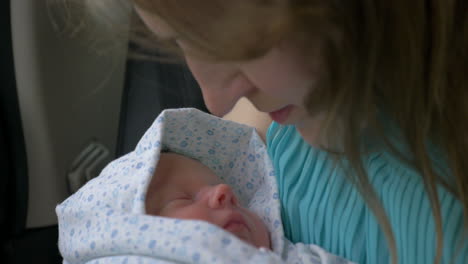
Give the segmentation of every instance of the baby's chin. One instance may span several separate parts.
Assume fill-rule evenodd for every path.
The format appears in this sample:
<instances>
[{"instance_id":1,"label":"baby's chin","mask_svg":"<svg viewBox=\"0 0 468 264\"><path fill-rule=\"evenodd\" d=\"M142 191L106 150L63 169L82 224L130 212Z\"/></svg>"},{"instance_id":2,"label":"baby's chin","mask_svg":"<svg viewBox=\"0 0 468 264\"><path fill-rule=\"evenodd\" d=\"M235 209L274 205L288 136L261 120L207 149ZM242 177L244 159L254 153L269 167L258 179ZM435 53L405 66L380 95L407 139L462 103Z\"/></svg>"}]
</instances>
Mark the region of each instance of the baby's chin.
<instances>
[{"instance_id":1,"label":"baby's chin","mask_svg":"<svg viewBox=\"0 0 468 264\"><path fill-rule=\"evenodd\" d=\"M270 241L255 241L255 239L253 239L253 235L249 233L241 232L234 232L224 229L229 232L238 238L247 243L257 248L265 248L271 250L271 248Z\"/></svg>"},{"instance_id":2,"label":"baby's chin","mask_svg":"<svg viewBox=\"0 0 468 264\"><path fill-rule=\"evenodd\" d=\"M269 239L268 241L264 241L253 244L258 248L265 248L271 250L272 250L271 243Z\"/></svg>"},{"instance_id":3,"label":"baby's chin","mask_svg":"<svg viewBox=\"0 0 468 264\"><path fill-rule=\"evenodd\" d=\"M259 248L265 248L265 245L260 244L262 243L257 243L252 239L248 237L245 237L241 235L234 234L235 236L254 247Z\"/></svg>"}]
</instances>

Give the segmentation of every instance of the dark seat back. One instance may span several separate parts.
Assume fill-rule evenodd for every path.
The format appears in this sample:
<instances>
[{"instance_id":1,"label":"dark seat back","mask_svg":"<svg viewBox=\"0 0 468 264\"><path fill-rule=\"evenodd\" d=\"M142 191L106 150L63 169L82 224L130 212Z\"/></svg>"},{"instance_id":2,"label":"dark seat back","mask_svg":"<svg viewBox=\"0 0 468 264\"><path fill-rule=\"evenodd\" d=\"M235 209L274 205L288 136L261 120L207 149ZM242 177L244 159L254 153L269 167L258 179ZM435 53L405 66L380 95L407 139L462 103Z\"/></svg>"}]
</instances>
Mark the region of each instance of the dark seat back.
<instances>
[{"instance_id":1,"label":"dark seat back","mask_svg":"<svg viewBox=\"0 0 468 264\"><path fill-rule=\"evenodd\" d=\"M143 134L149 127L162 110L170 108L193 107L201 110L207 112L199 86L186 66L178 64L170 64L154 61L141 61L129 60L127 64L126 73L126 81L122 98L122 103L119 133L117 148L117 156L120 156L133 150Z\"/></svg>"}]
</instances>

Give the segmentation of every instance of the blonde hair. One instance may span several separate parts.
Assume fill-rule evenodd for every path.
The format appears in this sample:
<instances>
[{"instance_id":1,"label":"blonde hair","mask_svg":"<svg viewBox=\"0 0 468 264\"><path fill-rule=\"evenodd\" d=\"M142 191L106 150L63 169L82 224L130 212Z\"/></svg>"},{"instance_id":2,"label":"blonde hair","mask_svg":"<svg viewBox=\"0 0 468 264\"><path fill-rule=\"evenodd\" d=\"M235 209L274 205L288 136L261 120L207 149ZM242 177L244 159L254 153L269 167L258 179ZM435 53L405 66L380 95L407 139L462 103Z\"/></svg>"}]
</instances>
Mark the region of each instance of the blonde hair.
<instances>
[{"instance_id":1,"label":"blonde hair","mask_svg":"<svg viewBox=\"0 0 468 264\"><path fill-rule=\"evenodd\" d=\"M131 1L125 0L46 0L49 14L50 20L57 33L76 39L85 47L100 55L104 55L113 54L114 49L121 50L127 47L129 39L131 20L132 17L130 12L133 7Z\"/></svg>"},{"instance_id":2,"label":"blonde hair","mask_svg":"<svg viewBox=\"0 0 468 264\"><path fill-rule=\"evenodd\" d=\"M132 0L135 4L146 11L162 18L177 34L210 59L221 60L243 60L259 57L282 40L292 38L305 47L319 40L323 43L324 66L319 86L305 99L311 115L326 109L328 119L322 132L331 143L337 135L343 139L340 157L350 160L356 173L349 175L376 216L387 238L393 262L397 259L396 242L387 216L368 178L362 163L362 146L363 124L367 124L364 132L384 140L393 151L398 152L385 133L384 124L378 113L383 113L400 131L399 139L408 149L410 153L398 153L406 162L419 171L431 204L436 226L437 249L435 263L441 263L443 238L441 208L437 191L437 185L443 186L459 200L463 208L465 232L468 228L468 163L463 161L468 155L468 63L468 2L464 0L415 0L411 1L359 0L336 1L318 0L240 0L236 1L214 0L198 1L176 0ZM448 166L448 171L436 171L430 153L435 148ZM152 46L157 46L154 36L147 32L145 37ZM164 49L175 51L168 44ZM343 135L334 131L346 131Z\"/></svg>"}]
</instances>

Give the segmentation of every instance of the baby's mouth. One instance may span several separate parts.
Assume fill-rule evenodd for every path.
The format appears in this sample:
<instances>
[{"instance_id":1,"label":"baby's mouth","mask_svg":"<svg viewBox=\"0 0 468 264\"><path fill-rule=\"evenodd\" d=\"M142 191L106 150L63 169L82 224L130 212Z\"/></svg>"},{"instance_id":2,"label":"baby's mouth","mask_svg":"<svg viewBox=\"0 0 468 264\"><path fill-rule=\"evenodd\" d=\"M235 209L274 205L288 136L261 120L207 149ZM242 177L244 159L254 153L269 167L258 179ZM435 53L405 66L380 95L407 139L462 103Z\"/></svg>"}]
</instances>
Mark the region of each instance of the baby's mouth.
<instances>
[{"instance_id":1,"label":"baby's mouth","mask_svg":"<svg viewBox=\"0 0 468 264\"><path fill-rule=\"evenodd\" d=\"M253 233L244 217L241 213L235 211L231 213L230 213L228 218L225 220L227 220L222 227L225 230L232 234L238 238L256 247L258 247L257 246L254 241L252 235Z\"/></svg>"},{"instance_id":2,"label":"baby's mouth","mask_svg":"<svg viewBox=\"0 0 468 264\"><path fill-rule=\"evenodd\" d=\"M224 227L224 229L232 233L237 233L242 231L246 229L247 227L246 228L245 224L238 222L233 222L235 221L227 223Z\"/></svg>"},{"instance_id":3,"label":"baby's mouth","mask_svg":"<svg viewBox=\"0 0 468 264\"><path fill-rule=\"evenodd\" d=\"M223 224L223 229L230 232L234 234L237 234L245 230L246 230L250 231L242 215L238 213L232 213L228 218L228 219L224 225Z\"/></svg>"}]
</instances>

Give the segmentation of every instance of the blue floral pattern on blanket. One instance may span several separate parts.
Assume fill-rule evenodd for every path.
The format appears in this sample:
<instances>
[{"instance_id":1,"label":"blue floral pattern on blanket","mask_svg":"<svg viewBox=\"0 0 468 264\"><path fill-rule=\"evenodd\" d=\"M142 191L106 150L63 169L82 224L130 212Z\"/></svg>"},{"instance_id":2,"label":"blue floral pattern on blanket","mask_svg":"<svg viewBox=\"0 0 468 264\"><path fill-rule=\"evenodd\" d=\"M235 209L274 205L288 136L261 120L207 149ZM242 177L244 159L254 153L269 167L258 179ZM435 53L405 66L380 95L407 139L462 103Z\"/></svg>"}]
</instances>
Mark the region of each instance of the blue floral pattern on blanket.
<instances>
[{"instance_id":1,"label":"blue floral pattern on blanket","mask_svg":"<svg viewBox=\"0 0 468 264\"><path fill-rule=\"evenodd\" d=\"M112 162L101 172L100 176L92 180L56 208L59 222L59 247L65 263L249 263L282 263L286 257L288 262L319 263L310 259L320 259L320 252L307 253L308 258L285 256L294 247L284 238L280 215L280 206L274 172L264 144L253 128L218 118L193 109L165 110L142 137L134 151ZM266 224L271 234L273 251L255 248L216 226L202 221L169 219L145 214L144 203L147 188L159 159L160 151L164 148L197 159L209 167L233 189L242 204L257 213ZM303 246L301 254L311 248Z\"/></svg>"}]
</instances>

